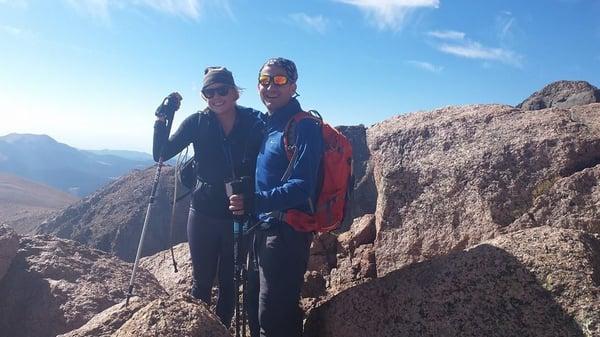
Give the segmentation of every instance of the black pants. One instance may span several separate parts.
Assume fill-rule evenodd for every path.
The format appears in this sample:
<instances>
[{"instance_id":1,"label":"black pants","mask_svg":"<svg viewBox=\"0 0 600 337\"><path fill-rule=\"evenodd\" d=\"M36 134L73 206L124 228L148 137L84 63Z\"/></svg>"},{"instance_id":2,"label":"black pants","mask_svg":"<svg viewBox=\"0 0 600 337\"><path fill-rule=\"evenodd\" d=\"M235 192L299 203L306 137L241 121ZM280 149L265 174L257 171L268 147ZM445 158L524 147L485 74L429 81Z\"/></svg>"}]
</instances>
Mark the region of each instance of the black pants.
<instances>
[{"instance_id":1,"label":"black pants","mask_svg":"<svg viewBox=\"0 0 600 337\"><path fill-rule=\"evenodd\" d=\"M303 283L309 256L309 251L313 236L312 233L297 232L284 222L272 226L267 229L259 229L255 231L254 250L258 266L257 270L249 267L248 276L248 313L250 329L252 337L301 337L303 314L299 305L301 288ZM258 303L258 308L253 307L252 303Z\"/></svg>"},{"instance_id":2,"label":"black pants","mask_svg":"<svg viewBox=\"0 0 600 337\"><path fill-rule=\"evenodd\" d=\"M220 219L209 217L190 208L187 226L187 231L193 270L193 284L191 292L192 296L201 300L210 305L211 301L211 290L215 277L218 272L218 283L219 289L216 310L217 315L225 326L229 327L233 315L235 294L233 276L234 272L233 257L233 225L231 219Z\"/></svg>"}]
</instances>

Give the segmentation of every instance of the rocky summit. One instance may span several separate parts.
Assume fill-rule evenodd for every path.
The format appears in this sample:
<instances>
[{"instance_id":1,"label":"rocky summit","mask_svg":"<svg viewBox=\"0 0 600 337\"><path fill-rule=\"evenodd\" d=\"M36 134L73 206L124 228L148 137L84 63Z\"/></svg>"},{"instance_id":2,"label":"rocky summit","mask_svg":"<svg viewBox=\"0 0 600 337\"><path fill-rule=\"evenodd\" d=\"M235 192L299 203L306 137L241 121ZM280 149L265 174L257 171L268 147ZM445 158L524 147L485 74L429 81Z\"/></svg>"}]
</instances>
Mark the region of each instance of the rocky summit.
<instances>
[{"instance_id":1,"label":"rocky summit","mask_svg":"<svg viewBox=\"0 0 600 337\"><path fill-rule=\"evenodd\" d=\"M533 94L516 107L525 110L539 110L553 107L562 108L569 108L575 106L580 106L592 103L600 103L600 90L596 87L584 81L557 81L546 86L541 90Z\"/></svg>"},{"instance_id":2,"label":"rocky summit","mask_svg":"<svg viewBox=\"0 0 600 337\"><path fill-rule=\"evenodd\" d=\"M494 104L455 106L398 116L371 126L338 127L350 139L354 148L355 197L349 205L350 218L338 232L317 234L313 241L301 301L306 313L306 336L600 336L600 103L595 100L597 89L588 83L561 81L548 85L517 107ZM116 258L133 261L154 176L153 167L122 178L68 208L38 228L38 233L50 233L79 243L49 235L20 237L5 227L0 227L0 334L19 337L74 336L220 336L227 333L205 305L186 296L192 283L188 246L184 242L173 248L179 271L175 274L168 245L173 180L171 168L165 168L143 253L150 256L141 259L138 295L125 308L122 301L131 266ZM184 241L188 201L177 205L174 243Z\"/></svg>"}]
</instances>

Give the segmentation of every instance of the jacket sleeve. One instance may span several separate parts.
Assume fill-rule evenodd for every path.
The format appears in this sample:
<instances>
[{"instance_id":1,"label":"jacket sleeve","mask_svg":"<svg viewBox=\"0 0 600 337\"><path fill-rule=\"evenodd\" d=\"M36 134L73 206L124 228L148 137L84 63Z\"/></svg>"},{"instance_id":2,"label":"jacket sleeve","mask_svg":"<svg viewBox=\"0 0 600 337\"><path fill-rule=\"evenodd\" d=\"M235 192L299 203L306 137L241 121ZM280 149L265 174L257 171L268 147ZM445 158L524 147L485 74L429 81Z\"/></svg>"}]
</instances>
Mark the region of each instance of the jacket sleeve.
<instances>
[{"instance_id":1,"label":"jacket sleeve","mask_svg":"<svg viewBox=\"0 0 600 337\"><path fill-rule=\"evenodd\" d=\"M296 126L296 141L298 156L292 167L291 175L283 184L267 191L257 191L255 194L255 210L260 213L302 207L308 204L308 198L315 199L319 168L323 151L323 141L320 124L315 119L306 119L300 120Z\"/></svg>"},{"instance_id":2,"label":"jacket sleeve","mask_svg":"<svg viewBox=\"0 0 600 337\"><path fill-rule=\"evenodd\" d=\"M163 160L165 161L170 159L180 152L193 141L195 133L197 128L199 115L198 113L189 116L183 121L175 133L168 139L166 124L164 121L157 120L154 125L153 148L153 157L156 162L158 162L161 154L161 149L163 146Z\"/></svg>"}]
</instances>

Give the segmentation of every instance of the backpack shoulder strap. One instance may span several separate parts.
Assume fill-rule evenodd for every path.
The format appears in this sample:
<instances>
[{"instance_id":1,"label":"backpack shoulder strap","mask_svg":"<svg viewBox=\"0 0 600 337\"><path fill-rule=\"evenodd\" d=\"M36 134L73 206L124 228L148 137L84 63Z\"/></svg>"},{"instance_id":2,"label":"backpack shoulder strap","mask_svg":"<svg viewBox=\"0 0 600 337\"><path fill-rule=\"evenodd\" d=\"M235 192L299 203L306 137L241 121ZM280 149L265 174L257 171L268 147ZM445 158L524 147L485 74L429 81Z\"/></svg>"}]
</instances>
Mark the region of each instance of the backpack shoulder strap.
<instances>
[{"instance_id":1,"label":"backpack shoulder strap","mask_svg":"<svg viewBox=\"0 0 600 337\"><path fill-rule=\"evenodd\" d=\"M319 113L314 110L309 110L308 112L302 111L295 114L288 122L284 130L283 137L284 146L288 159L292 162L292 158L296 147L295 146L296 140L297 138L295 130L295 126L302 120L307 118L311 118L317 120L322 125L322 119Z\"/></svg>"},{"instance_id":2,"label":"backpack shoulder strap","mask_svg":"<svg viewBox=\"0 0 600 337\"><path fill-rule=\"evenodd\" d=\"M296 140L295 125L302 120L307 118L311 118L319 121L319 124L322 125L322 120L320 115L317 111L315 115L313 114L313 110L309 110L309 112L301 111L295 114L288 122L284 130L283 137L284 147L289 163L283 176L281 181L285 181L289 178L291 174L292 168L297 158L298 154L298 150L296 146Z\"/></svg>"}]
</instances>

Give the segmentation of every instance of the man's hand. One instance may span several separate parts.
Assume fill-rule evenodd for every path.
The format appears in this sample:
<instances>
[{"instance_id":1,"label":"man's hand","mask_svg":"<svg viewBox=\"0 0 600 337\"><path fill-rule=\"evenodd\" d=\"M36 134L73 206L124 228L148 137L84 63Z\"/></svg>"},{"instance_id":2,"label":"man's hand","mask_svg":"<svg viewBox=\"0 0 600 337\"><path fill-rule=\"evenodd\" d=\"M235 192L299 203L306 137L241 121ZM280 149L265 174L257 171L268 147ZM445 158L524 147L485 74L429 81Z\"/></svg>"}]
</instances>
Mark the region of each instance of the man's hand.
<instances>
[{"instance_id":1,"label":"man's hand","mask_svg":"<svg viewBox=\"0 0 600 337\"><path fill-rule=\"evenodd\" d=\"M232 211L233 215L244 215L244 199L243 195L239 194L234 194L229 197L230 205L228 210Z\"/></svg>"},{"instance_id":2,"label":"man's hand","mask_svg":"<svg viewBox=\"0 0 600 337\"><path fill-rule=\"evenodd\" d=\"M156 110L155 114L159 119L172 121L175 113L179 108L181 104L182 96L177 92L173 92L163 99L163 100Z\"/></svg>"}]
</instances>

